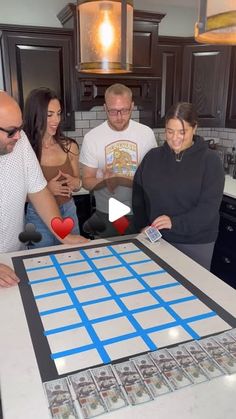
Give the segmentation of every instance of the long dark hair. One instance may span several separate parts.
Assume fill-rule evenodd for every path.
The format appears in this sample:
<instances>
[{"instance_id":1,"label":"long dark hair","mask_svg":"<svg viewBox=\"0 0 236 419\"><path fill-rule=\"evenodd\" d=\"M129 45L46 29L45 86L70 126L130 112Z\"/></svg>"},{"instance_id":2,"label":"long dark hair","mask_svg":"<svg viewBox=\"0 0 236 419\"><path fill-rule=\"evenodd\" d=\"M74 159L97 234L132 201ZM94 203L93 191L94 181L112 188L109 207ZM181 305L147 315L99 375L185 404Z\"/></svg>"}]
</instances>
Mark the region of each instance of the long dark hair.
<instances>
[{"instance_id":1,"label":"long dark hair","mask_svg":"<svg viewBox=\"0 0 236 419\"><path fill-rule=\"evenodd\" d=\"M193 105L193 104L186 102L179 102L175 104L171 106L171 107L167 112L165 118L165 124L167 124L170 119L178 119L181 123L184 129L184 121L188 123L192 128L195 128L198 123L198 118L197 113Z\"/></svg>"},{"instance_id":2,"label":"long dark hair","mask_svg":"<svg viewBox=\"0 0 236 419\"><path fill-rule=\"evenodd\" d=\"M24 110L24 126L23 128L34 150L39 161L41 160L42 148L42 140L46 130L47 125L47 121L48 107L50 101L54 99L58 100L60 104L62 110L62 105L61 101L56 93L52 90L48 88L44 87L40 87L31 91L28 96L25 103ZM75 140L66 137L62 134L60 125L59 123L55 134L54 139L59 145L63 150L67 154L70 150L71 142L75 142L77 144Z\"/></svg>"}]
</instances>

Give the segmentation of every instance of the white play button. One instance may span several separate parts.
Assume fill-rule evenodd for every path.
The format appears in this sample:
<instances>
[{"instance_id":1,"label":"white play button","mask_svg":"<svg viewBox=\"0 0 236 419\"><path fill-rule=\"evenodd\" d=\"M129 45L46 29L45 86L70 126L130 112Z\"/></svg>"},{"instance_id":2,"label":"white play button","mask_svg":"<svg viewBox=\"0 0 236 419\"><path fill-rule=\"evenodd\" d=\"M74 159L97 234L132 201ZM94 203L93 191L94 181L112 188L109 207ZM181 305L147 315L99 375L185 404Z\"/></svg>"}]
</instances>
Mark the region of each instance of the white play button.
<instances>
[{"instance_id":1,"label":"white play button","mask_svg":"<svg viewBox=\"0 0 236 419\"><path fill-rule=\"evenodd\" d=\"M112 222L113 222L122 217L130 213L131 209L126 205L122 203L114 198L109 198L109 221Z\"/></svg>"}]
</instances>

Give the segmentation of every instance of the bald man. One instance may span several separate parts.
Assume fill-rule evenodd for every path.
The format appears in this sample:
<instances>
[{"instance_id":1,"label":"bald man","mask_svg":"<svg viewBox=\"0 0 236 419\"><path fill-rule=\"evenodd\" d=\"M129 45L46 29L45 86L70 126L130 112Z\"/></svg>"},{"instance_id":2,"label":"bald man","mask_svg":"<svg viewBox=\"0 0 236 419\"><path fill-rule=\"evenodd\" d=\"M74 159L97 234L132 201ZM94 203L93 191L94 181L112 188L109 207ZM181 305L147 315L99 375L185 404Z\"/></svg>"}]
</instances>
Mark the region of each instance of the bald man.
<instances>
[{"instance_id":1,"label":"bald man","mask_svg":"<svg viewBox=\"0 0 236 419\"><path fill-rule=\"evenodd\" d=\"M51 220L55 217L61 217L59 209L53 196L47 187L47 183L44 177L35 154L25 134L22 130L22 113L16 101L4 91L0 91L0 253L20 250L21 244L18 237L24 228L24 207L27 198L31 202L44 222L53 233L62 243L69 244L76 244L88 241L83 236L69 234L63 241L53 232L51 226ZM7 287L17 284L19 280L12 269L6 265L0 264L0 286Z\"/></svg>"}]
</instances>

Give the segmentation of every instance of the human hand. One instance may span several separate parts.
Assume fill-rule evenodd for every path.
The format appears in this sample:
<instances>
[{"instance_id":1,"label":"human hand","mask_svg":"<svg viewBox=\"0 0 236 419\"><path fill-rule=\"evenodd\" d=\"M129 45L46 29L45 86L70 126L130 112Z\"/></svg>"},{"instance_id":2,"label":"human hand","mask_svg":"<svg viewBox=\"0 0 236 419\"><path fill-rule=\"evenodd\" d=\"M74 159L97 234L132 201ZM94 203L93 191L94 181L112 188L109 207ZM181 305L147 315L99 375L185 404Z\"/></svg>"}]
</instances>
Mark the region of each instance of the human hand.
<instances>
[{"instance_id":1,"label":"human hand","mask_svg":"<svg viewBox=\"0 0 236 419\"><path fill-rule=\"evenodd\" d=\"M9 287L18 284L20 280L16 275L14 271L9 267L7 265L3 264L0 263L0 287Z\"/></svg>"},{"instance_id":2,"label":"human hand","mask_svg":"<svg viewBox=\"0 0 236 419\"><path fill-rule=\"evenodd\" d=\"M61 174L65 179L65 181L68 187L70 188L71 192L74 191L79 191L81 189L82 183L81 179L79 177L71 176L70 174L59 171Z\"/></svg>"},{"instance_id":3,"label":"human hand","mask_svg":"<svg viewBox=\"0 0 236 419\"><path fill-rule=\"evenodd\" d=\"M64 179L59 179L62 177L62 173L59 169L59 171L58 175L51 179L48 183L48 187L51 192L54 196L65 196L70 197L71 195L71 189L66 183L68 182Z\"/></svg>"},{"instance_id":4,"label":"human hand","mask_svg":"<svg viewBox=\"0 0 236 419\"><path fill-rule=\"evenodd\" d=\"M108 170L104 170L103 173L103 181L105 182L105 186L106 186L110 193L114 193L115 190L118 185L117 184L117 175L116 175L112 172Z\"/></svg>"},{"instance_id":5,"label":"human hand","mask_svg":"<svg viewBox=\"0 0 236 419\"><path fill-rule=\"evenodd\" d=\"M165 229L171 229L172 227L172 223L170 217L165 215L163 215L158 217L152 222L152 226L157 228L158 230Z\"/></svg>"},{"instance_id":6,"label":"human hand","mask_svg":"<svg viewBox=\"0 0 236 419\"><path fill-rule=\"evenodd\" d=\"M63 244L66 244L73 245L86 243L90 241L90 239L88 239L80 235L74 234L68 234L62 241Z\"/></svg>"}]
</instances>

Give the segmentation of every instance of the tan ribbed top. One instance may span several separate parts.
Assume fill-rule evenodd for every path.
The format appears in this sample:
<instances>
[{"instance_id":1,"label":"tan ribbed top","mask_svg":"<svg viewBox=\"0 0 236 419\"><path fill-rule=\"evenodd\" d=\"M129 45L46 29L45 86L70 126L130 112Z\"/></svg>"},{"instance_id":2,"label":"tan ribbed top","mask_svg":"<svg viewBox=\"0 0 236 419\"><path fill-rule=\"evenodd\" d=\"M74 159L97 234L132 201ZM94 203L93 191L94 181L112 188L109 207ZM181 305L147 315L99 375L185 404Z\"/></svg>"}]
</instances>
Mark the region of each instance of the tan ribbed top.
<instances>
[{"instance_id":1,"label":"tan ribbed top","mask_svg":"<svg viewBox=\"0 0 236 419\"><path fill-rule=\"evenodd\" d=\"M67 173L73 176L73 171L69 157L69 153L67 153L66 159L64 163L62 165L58 166L41 166L44 175L48 183L52 178L53 178L57 176L58 175L58 171L60 170L65 173ZM69 197L61 196L55 196L55 198L59 206L60 205L68 201L72 198ZM63 179L62 175L59 180Z\"/></svg>"}]
</instances>

